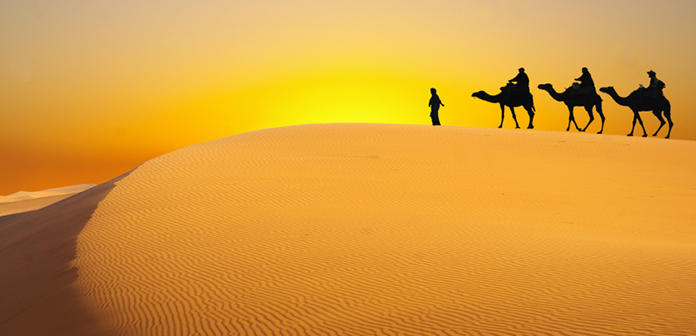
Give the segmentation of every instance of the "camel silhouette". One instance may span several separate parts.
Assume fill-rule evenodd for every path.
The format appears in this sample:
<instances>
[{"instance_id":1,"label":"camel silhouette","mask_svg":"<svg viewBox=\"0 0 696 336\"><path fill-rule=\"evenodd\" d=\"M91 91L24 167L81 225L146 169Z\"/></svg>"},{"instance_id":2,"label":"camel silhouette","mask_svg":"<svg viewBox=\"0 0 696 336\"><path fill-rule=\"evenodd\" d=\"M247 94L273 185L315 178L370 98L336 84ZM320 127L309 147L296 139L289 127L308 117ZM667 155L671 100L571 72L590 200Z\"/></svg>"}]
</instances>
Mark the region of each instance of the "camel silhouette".
<instances>
[{"instance_id":1,"label":"camel silhouette","mask_svg":"<svg viewBox=\"0 0 696 336\"><path fill-rule=\"evenodd\" d=\"M661 129L666 123L663 117L663 113L669 124L669 130L666 139L669 139L673 125L671 118L671 104L663 95L655 98L641 97L641 93L637 91L632 92L628 97L620 97L613 87L604 87L599 89L600 91L609 95L620 105L629 107L633 111L634 115L631 132L627 136L633 136L636 120L640 123L644 133L643 137L646 137L647 135L643 122L638 112L646 111L650 111L657 117L660 122L660 125L657 130L652 136L656 136Z\"/></svg>"},{"instance_id":2,"label":"camel silhouette","mask_svg":"<svg viewBox=\"0 0 696 336\"><path fill-rule=\"evenodd\" d=\"M573 123L578 131L584 132L594 120L593 107L596 107L597 112L601 118L602 124L600 131L596 134L602 134L605 121L605 117L602 110L602 99L597 93L589 94L577 94L570 90L576 90L572 88L567 89L562 93L557 93L551 84L540 84L537 88L548 92L555 101L563 102L567 107L569 111L569 119L566 131L569 131L571 122ZM589 116L589 120L587 124L583 129L579 128L574 117L574 107L583 105Z\"/></svg>"},{"instance_id":3,"label":"camel silhouette","mask_svg":"<svg viewBox=\"0 0 696 336\"><path fill-rule=\"evenodd\" d=\"M516 125L516 129L520 128L515 115L514 108L515 107L523 106L529 116L529 124L527 129L533 129L533 119L535 114L535 110L533 102L533 98L531 94L527 94L519 95L514 92L515 88L513 84L509 84L506 86L501 88L501 93L494 96L489 95L484 91L479 91L472 94L472 96L491 103L498 103L501 108L501 122L498 128L502 128L503 124L505 106L508 106Z\"/></svg>"}]
</instances>

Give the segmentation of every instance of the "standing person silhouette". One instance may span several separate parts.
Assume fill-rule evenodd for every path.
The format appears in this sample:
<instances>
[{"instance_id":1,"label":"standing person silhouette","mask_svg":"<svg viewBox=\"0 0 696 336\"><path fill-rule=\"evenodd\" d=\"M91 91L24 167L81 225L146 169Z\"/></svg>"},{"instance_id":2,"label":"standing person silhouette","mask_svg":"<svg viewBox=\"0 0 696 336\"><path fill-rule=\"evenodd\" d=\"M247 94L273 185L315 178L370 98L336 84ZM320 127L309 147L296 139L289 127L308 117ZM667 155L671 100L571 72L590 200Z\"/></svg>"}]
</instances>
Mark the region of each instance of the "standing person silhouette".
<instances>
[{"instance_id":1,"label":"standing person silhouette","mask_svg":"<svg viewBox=\"0 0 696 336\"><path fill-rule=\"evenodd\" d=\"M439 119L438 111L439 111L440 106L444 106L441 101L439 97L436 93L436 89L431 87L430 91L432 95L429 102L429 107L431 107L431 111L430 116L431 117L433 126L437 126L441 125Z\"/></svg>"},{"instance_id":2,"label":"standing person silhouette","mask_svg":"<svg viewBox=\"0 0 696 336\"><path fill-rule=\"evenodd\" d=\"M514 82L518 92L519 96L523 97L527 95L531 95L529 87L529 79L526 73L524 68L519 68L517 76L508 81L510 82Z\"/></svg>"}]
</instances>

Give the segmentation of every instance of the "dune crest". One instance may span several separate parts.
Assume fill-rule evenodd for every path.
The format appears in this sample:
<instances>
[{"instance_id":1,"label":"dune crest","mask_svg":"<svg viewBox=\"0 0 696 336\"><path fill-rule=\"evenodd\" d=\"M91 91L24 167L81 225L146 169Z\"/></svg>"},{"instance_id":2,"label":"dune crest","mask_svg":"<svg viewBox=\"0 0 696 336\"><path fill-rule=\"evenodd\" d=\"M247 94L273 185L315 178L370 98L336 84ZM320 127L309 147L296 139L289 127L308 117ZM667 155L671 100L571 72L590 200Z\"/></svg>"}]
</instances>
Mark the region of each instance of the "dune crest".
<instances>
[{"instance_id":1,"label":"dune crest","mask_svg":"<svg viewBox=\"0 0 696 336\"><path fill-rule=\"evenodd\" d=\"M77 185L55 188L38 191L34 192L20 191L7 196L0 196L0 203L19 201L29 199L33 199L45 197L56 196L68 194L75 194L96 186L97 185L91 184L81 184Z\"/></svg>"},{"instance_id":2,"label":"dune crest","mask_svg":"<svg viewBox=\"0 0 696 336\"><path fill-rule=\"evenodd\" d=\"M64 196L68 198L34 211L14 214L0 217L0 300L0 335L42 336L47 335L67 335L71 336L90 335L111 335L110 331L85 307L79 293L74 286L77 276L77 270L72 263L76 255L76 241L78 235L100 202L127 173L92 188L86 185L54 189L47 192L58 195L37 198L36 200ZM4 203L4 204L23 203L29 200Z\"/></svg>"},{"instance_id":3,"label":"dune crest","mask_svg":"<svg viewBox=\"0 0 696 336\"><path fill-rule=\"evenodd\" d=\"M117 334L128 335L537 335L684 335L696 333L696 272L696 142L552 132L532 132L443 126L356 124L316 124L255 131L182 149L149 161L122 180L100 204L78 238L75 264L79 275L75 286L93 312Z\"/></svg>"},{"instance_id":4,"label":"dune crest","mask_svg":"<svg viewBox=\"0 0 696 336\"><path fill-rule=\"evenodd\" d=\"M74 195L89 189L95 186L94 184L82 184L71 186L48 189L42 191L32 192L20 191L7 196L0 196L0 216L2 216L40 209Z\"/></svg>"}]
</instances>

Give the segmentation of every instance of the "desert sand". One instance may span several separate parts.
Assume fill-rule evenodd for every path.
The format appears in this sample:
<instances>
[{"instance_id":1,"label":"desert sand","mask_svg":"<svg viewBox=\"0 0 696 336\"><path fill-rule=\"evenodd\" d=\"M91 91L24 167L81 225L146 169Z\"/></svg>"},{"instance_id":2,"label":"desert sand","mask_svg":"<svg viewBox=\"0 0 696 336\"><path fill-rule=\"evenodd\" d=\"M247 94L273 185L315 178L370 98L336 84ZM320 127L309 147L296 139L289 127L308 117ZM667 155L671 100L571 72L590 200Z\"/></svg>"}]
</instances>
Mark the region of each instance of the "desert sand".
<instances>
[{"instance_id":1,"label":"desert sand","mask_svg":"<svg viewBox=\"0 0 696 336\"><path fill-rule=\"evenodd\" d=\"M57 202L95 186L94 184L81 184L72 186L48 189L36 192L30 192L22 191L14 193L8 196L0 196L0 216L36 210Z\"/></svg>"},{"instance_id":2,"label":"desert sand","mask_svg":"<svg viewBox=\"0 0 696 336\"><path fill-rule=\"evenodd\" d=\"M124 176L42 209L0 218L0 235L11 238L0 245L0 287L0 335L68 334L168 335L696 335L696 142L606 135L443 126L370 124L315 124L260 130L191 146L148 161Z\"/></svg>"},{"instance_id":3,"label":"desert sand","mask_svg":"<svg viewBox=\"0 0 696 336\"><path fill-rule=\"evenodd\" d=\"M75 260L76 238L90 218L99 203L126 173L100 185L86 190L38 210L4 216L0 217L0 283L0 335L109 335L111 331L105 328L85 306L75 285L77 278L77 269L70 264ZM60 190L74 190L72 187Z\"/></svg>"}]
</instances>

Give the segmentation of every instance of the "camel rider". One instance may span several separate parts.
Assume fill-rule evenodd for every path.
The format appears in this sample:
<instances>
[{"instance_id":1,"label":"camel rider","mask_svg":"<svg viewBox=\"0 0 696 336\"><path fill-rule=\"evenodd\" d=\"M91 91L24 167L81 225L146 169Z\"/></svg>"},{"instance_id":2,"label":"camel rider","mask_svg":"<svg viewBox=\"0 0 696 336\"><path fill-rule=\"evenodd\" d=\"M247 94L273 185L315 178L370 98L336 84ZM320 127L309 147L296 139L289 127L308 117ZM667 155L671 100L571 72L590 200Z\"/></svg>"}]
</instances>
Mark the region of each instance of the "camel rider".
<instances>
[{"instance_id":1,"label":"camel rider","mask_svg":"<svg viewBox=\"0 0 696 336\"><path fill-rule=\"evenodd\" d=\"M579 94L596 94L596 90L594 82L591 75L586 67L582 67L582 75L578 78L574 79L580 82L579 87L575 92Z\"/></svg>"},{"instance_id":2,"label":"camel rider","mask_svg":"<svg viewBox=\"0 0 696 336\"><path fill-rule=\"evenodd\" d=\"M660 97L662 94L663 96L662 91L666 86L662 81L656 78L656 73L651 70L647 73L650 79L650 83L648 89L652 89L652 91L657 94L654 96L658 96L657 93L659 93Z\"/></svg>"},{"instance_id":3,"label":"camel rider","mask_svg":"<svg viewBox=\"0 0 696 336\"><path fill-rule=\"evenodd\" d=\"M656 98L663 95L662 91L666 86L662 81L656 78L656 73L651 70L647 73L650 79L650 83L648 88L643 88L642 85L640 91L642 92L642 96L653 98Z\"/></svg>"},{"instance_id":4,"label":"camel rider","mask_svg":"<svg viewBox=\"0 0 696 336\"><path fill-rule=\"evenodd\" d=\"M508 81L512 83L514 82L518 92L520 96L529 95L531 95L529 87L529 79L526 73L524 68L519 68L518 70L519 72L516 77Z\"/></svg>"}]
</instances>

